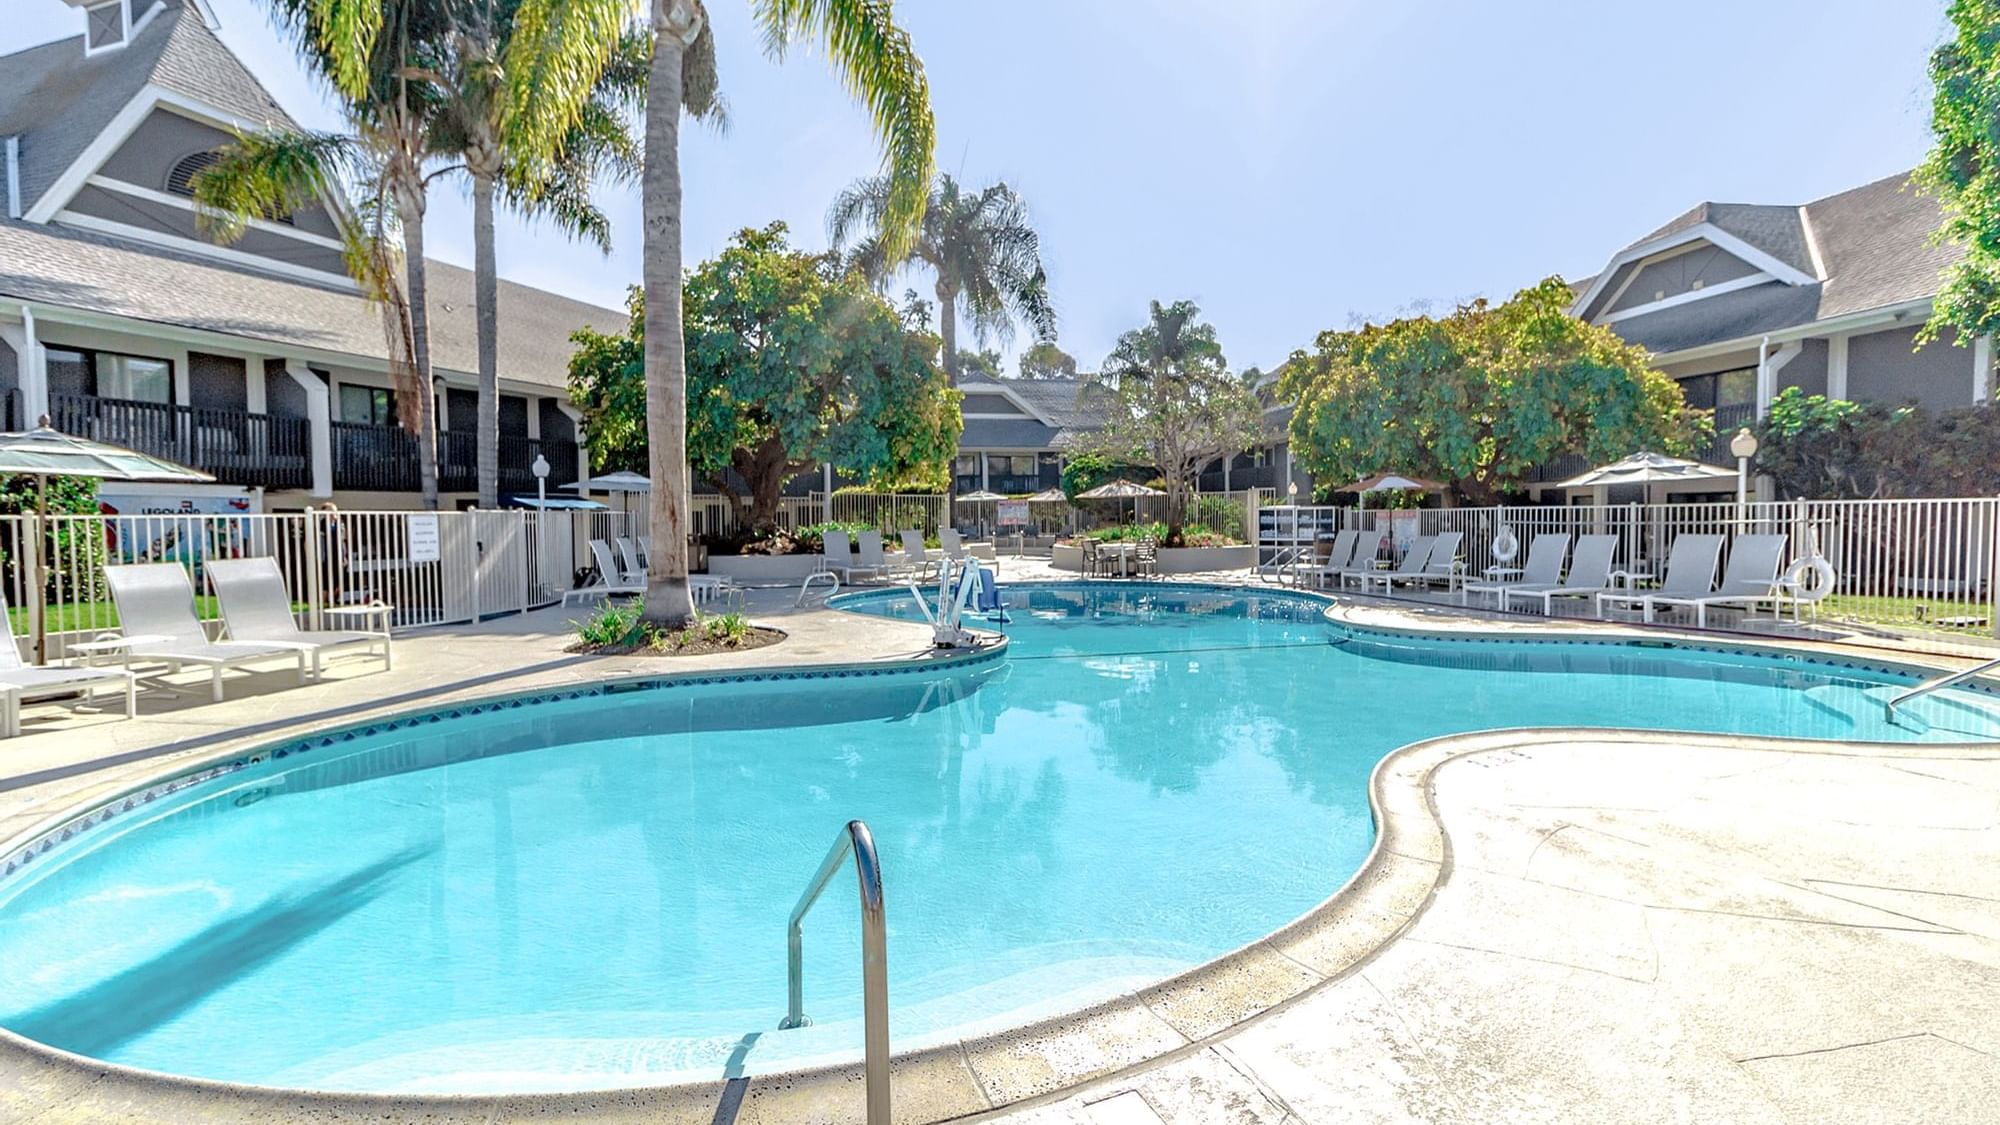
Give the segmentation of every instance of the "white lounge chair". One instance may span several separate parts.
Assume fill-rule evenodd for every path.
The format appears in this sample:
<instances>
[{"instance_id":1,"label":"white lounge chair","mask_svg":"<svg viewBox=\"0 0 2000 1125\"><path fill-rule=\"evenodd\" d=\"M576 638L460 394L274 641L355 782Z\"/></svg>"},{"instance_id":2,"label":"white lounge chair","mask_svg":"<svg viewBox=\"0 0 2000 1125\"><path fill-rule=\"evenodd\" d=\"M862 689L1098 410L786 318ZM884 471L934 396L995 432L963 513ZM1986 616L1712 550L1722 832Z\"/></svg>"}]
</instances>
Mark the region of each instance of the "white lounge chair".
<instances>
[{"instance_id":1,"label":"white lounge chair","mask_svg":"<svg viewBox=\"0 0 2000 1125\"><path fill-rule=\"evenodd\" d=\"M1343 589L1350 580L1361 580L1364 575L1378 573L1376 562L1386 535L1386 531L1372 529L1359 531L1348 566L1335 575Z\"/></svg>"},{"instance_id":2,"label":"white lounge chair","mask_svg":"<svg viewBox=\"0 0 2000 1125\"><path fill-rule=\"evenodd\" d=\"M940 543L944 556L953 561L964 561L968 558L978 558L988 561L996 561L996 556L991 544L982 543L966 546L958 530L950 528L941 528L939 532Z\"/></svg>"},{"instance_id":3,"label":"white lounge chair","mask_svg":"<svg viewBox=\"0 0 2000 1125\"><path fill-rule=\"evenodd\" d=\"M616 537L615 542L624 583L628 585L636 584L644 586L647 574L647 568L633 540L627 537Z\"/></svg>"},{"instance_id":4,"label":"white lounge chair","mask_svg":"<svg viewBox=\"0 0 2000 1125\"><path fill-rule=\"evenodd\" d=\"M194 590L186 570L176 563L110 565L103 569L118 614L124 641L122 652L128 664L135 659L165 662L173 672L188 664L209 668L211 675L211 699L218 702L223 699L223 670L282 657L295 661L300 684L306 681L307 661L304 650L265 643L210 640L196 612Z\"/></svg>"},{"instance_id":5,"label":"white lounge chair","mask_svg":"<svg viewBox=\"0 0 2000 1125\"><path fill-rule=\"evenodd\" d=\"M1471 593L1493 593L1497 603L1505 591L1512 588L1560 587L1564 562L1569 550L1570 537L1568 533L1541 533L1530 544L1528 555L1518 578L1510 581L1491 580L1462 583L1460 587L1461 604L1468 604Z\"/></svg>"},{"instance_id":6,"label":"white lounge chair","mask_svg":"<svg viewBox=\"0 0 2000 1125\"><path fill-rule=\"evenodd\" d=\"M263 557L210 561L204 568L221 606L221 613L231 641L270 645L297 650L310 656L311 676L320 678L325 655L351 649L364 649L368 655L380 654L385 670L393 667L390 636L387 632L320 630L300 630L276 559Z\"/></svg>"},{"instance_id":7,"label":"white lounge chair","mask_svg":"<svg viewBox=\"0 0 2000 1125\"><path fill-rule=\"evenodd\" d=\"M1354 548L1360 537L1360 532L1354 528L1339 532L1329 540L1321 539L1316 541L1315 549L1319 543L1327 543L1328 549L1324 557L1315 559L1311 564L1303 566L1297 571L1297 577L1302 582L1310 578L1317 587L1352 565Z\"/></svg>"},{"instance_id":8,"label":"white lounge chair","mask_svg":"<svg viewBox=\"0 0 2000 1125\"><path fill-rule=\"evenodd\" d=\"M1658 588L1649 590L1629 589L1604 592L1597 597L1597 615L1603 618L1607 606L1639 607L1644 611L1646 619L1651 620L1650 600L1661 597L1676 598L1702 597L1712 593L1716 566L1724 536L1717 534L1682 533L1676 537L1669 552L1666 571Z\"/></svg>"},{"instance_id":9,"label":"white lounge chair","mask_svg":"<svg viewBox=\"0 0 2000 1125\"><path fill-rule=\"evenodd\" d=\"M1463 569L1457 558L1463 538L1463 532L1450 531L1437 534L1433 543L1431 554L1423 572L1413 578L1393 576L1389 580L1391 584L1422 584L1428 587L1432 582L1443 581L1449 591L1462 580Z\"/></svg>"},{"instance_id":10,"label":"white lounge chair","mask_svg":"<svg viewBox=\"0 0 2000 1125\"><path fill-rule=\"evenodd\" d=\"M1501 610L1508 611L1514 598L1540 600L1542 613L1546 616L1552 611L1553 599L1560 597L1594 597L1605 592L1611 583L1612 563L1618 540L1616 535L1599 534L1579 536L1569 569L1560 583L1530 587L1525 583L1504 588L1499 594Z\"/></svg>"},{"instance_id":11,"label":"white lounge chair","mask_svg":"<svg viewBox=\"0 0 2000 1125\"><path fill-rule=\"evenodd\" d=\"M926 546L921 532L914 529L904 529L900 534L904 556L904 565L915 579L921 581L935 573L935 561L931 556Z\"/></svg>"},{"instance_id":12,"label":"white lounge chair","mask_svg":"<svg viewBox=\"0 0 2000 1125\"><path fill-rule=\"evenodd\" d=\"M644 575L635 581L628 577L613 558L610 547L601 539L592 539L589 544L596 568L596 581L564 593L562 603L566 606L573 600L642 595L645 591Z\"/></svg>"},{"instance_id":13,"label":"white lounge chair","mask_svg":"<svg viewBox=\"0 0 2000 1125\"><path fill-rule=\"evenodd\" d=\"M858 533L856 544L856 569L869 572L878 577L887 578L893 573L893 566L885 552L881 531L869 530Z\"/></svg>"},{"instance_id":14,"label":"white lounge chair","mask_svg":"<svg viewBox=\"0 0 2000 1125\"><path fill-rule=\"evenodd\" d=\"M127 669L97 668L39 667L27 664L21 658L4 601L0 599L0 630L4 630L4 644L0 644L0 737L15 737L21 732L20 708L23 701L82 693L87 704L99 687L118 687L124 692L126 719L135 717L135 676Z\"/></svg>"},{"instance_id":15,"label":"white lounge chair","mask_svg":"<svg viewBox=\"0 0 2000 1125\"><path fill-rule=\"evenodd\" d=\"M1418 579L1423 577L1428 567L1438 537L1433 535L1420 535L1414 538L1398 566L1391 570L1369 570L1355 569L1342 573L1343 585L1349 577L1357 578L1365 591L1380 583L1386 595L1398 579Z\"/></svg>"},{"instance_id":16,"label":"white lounge chair","mask_svg":"<svg viewBox=\"0 0 2000 1125\"><path fill-rule=\"evenodd\" d=\"M836 574L846 584L854 584L857 575L866 578L877 578L885 576L887 571L886 561L870 565L856 559L846 532L837 530L829 530L823 533L823 545L820 572Z\"/></svg>"},{"instance_id":17,"label":"white lounge chair","mask_svg":"<svg viewBox=\"0 0 2000 1125\"><path fill-rule=\"evenodd\" d=\"M1779 572L1788 538L1782 534L1743 534L1735 536L1720 584L1713 590L1700 596L1658 595L1648 598L1643 604L1646 620L1653 621L1658 608L1691 606L1695 609L1697 628L1705 627L1706 611L1712 606L1754 610L1759 603L1779 603Z\"/></svg>"}]
</instances>

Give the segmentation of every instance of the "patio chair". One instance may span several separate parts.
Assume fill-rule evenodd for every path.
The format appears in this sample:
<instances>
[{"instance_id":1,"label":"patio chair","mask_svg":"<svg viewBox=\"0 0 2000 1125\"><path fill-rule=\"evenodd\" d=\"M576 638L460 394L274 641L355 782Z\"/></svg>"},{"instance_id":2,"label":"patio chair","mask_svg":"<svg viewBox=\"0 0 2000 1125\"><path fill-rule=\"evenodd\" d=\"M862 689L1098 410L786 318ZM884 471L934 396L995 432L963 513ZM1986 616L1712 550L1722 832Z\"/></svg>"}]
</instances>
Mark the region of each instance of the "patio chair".
<instances>
[{"instance_id":1,"label":"patio chair","mask_svg":"<svg viewBox=\"0 0 2000 1125\"><path fill-rule=\"evenodd\" d=\"M1095 576L1102 565L1102 553L1100 549L1101 543L1094 538L1085 538L1081 543L1082 560L1081 564L1083 576L1087 578Z\"/></svg>"},{"instance_id":2,"label":"patio chair","mask_svg":"<svg viewBox=\"0 0 2000 1125\"><path fill-rule=\"evenodd\" d=\"M615 542L625 584L644 585L647 575L647 569L633 540L626 537L617 537Z\"/></svg>"},{"instance_id":3,"label":"patio chair","mask_svg":"<svg viewBox=\"0 0 2000 1125\"><path fill-rule=\"evenodd\" d=\"M926 546L921 532L915 529L905 529L899 533L905 558L904 565L916 581L923 581L935 574L935 561L931 556Z\"/></svg>"},{"instance_id":4,"label":"patio chair","mask_svg":"<svg viewBox=\"0 0 2000 1125\"><path fill-rule=\"evenodd\" d=\"M839 577L844 583L852 584L857 574L867 578L878 578L886 575L886 562L879 562L872 566L856 560L846 531L828 530L822 535L823 545L819 569L821 573L830 573Z\"/></svg>"},{"instance_id":5,"label":"patio chair","mask_svg":"<svg viewBox=\"0 0 2000 1125\"><path fill-rule=\"evenodd\" d=\"M306 682L307 655L303 650L265 643L210 640L195 610L195 594L187 572L176 562L106 566L104 572L119 619L124 642L120 648L128 664L134 659L164 662L177 673L184 664L206 667L211 671L211 699L219 703L224 698L223 670L282 657L294 660L300 684Z\"/></svg>"},{"instance_id":6,"label":"patio chair","mask_svg":"<svg viewBox=\"0 0 2000 1125\"><path fill-rule=\"evenodd\" d=\"M1377 572L1376 562L1387 532L1372 529L1359 531L1348 565L1333 575L1344 589L1350 579Z\"/></svg>"},{"instance_id":7,"label":"patio chair","mask_svg":"<svg viewBox=\"0 0 2000 1125\"><path fill-rule=\"evenodd\" d=\"M1641 608L1649 620L1653 614L1647 602L1658 597L1679 598L1703 597L1712 593L1716 567L1724 536L1717 534L1701 534L1683 533L1674 539L1660 587L1652 590L1628 589L1604 592L1597 597L1597 615L1602 618L1608 605Z\"/></svg>"},{"instance_id":8,"label":"patio chair","mask_svg":"<svg viewBox=\"0 0 2000 1125\"><path fill-rule=\"evenodd\" d=\"M1378 582L1382 585L1384 594L1388 595L1397 579L1416 579L1425 575L1438 537L1433 535L1420 535L1414 538L1399 565L1391 570L1351 570L1343 574L1343 585L1348 577L1357 577L1365 593Z\"/></svg>"},{"instance_id":9,"label":"patio chair","mask_svg":"<svg viewBox=\"0 0 2000 1125\"><path fill-rule=\"evenodd\" d=\"M263 557L211 561L205 566L206 575L219 600L225 626L232 641L263 644L296 650L310 656L312 678L320 678L326 654L358 648L373 656L378 648L385 670L393 668L390 634L386 632L319 630L300 630L276 559Z\"/></svg>"},{"instance_id":10,"label":"patio chair","mask_svg":"<svg viewBox=\"0 0 2000 1125\"><path fill-rule=\"evenodd\" d=\"M1435 538L1431 553L1423 572L1412 578L1392 576L1389 581L1393 584L1421 584L1427 587L1434 582L1443 581L1448 591L1463 580L1463 565L1457 558L1463 538L1463 532L1452 531L1438 534Z\"/></svg>"},{"instance_id":11,"label":"patio chair","mask_svg":"<svg viewBox=\"0 0 2000 1125\"><path fill-rule=\"evenodd\" d=\"M1507 587L1500 591L1500 606L1503 611L1511 610L1511 601L1516 598L1540 600L1542 614L1550 615L1555 598L1594 598L1611 588L1613 559L1619 538L1611 533L1579 536L1567 573L1561 582L1531 588L1526 583Z\"/></svg>"},{"instance_id":12,"label":"patio chair","mask_svg":"<svg viewBox=\"0 0 2000 1125\"><path fill-rule=\"evenodd\" d=\"M1150 537L1142 537L1135 546L1132 560L1133 568L1140 577L1157 577L1158 567L1158 545L1156 540Z\"/></svg>"},{"instance_id":13,"label":"patio chair","mask_svg":"<svg viewBox=\"0 0 2000 1125\"><path fill-rule=\"evenodd\" d=\"M1543 533L1536 536L1530 545L1528 555L1518 578L1511 581L1495 581L1465 582L1460 585L1460 604L1468 604L1471 593L1493 593L1498 605L1507 590L1518 587L1542 587L1551 588L1560 586L1564 562L1569 550L1570 538L1569 533Z\"/></svg>"},{"instance_id":14,"label":"patio chair","mask_svg":"<svg viewBox=\"0 0 2000 1125\"><path fill-rule=\"evenodd\" d=\"M881 531L873 530L859 532L856 544L857 548L856 569L872 572L875 577L888 578L893 574L893 565L886 555Z\"/></svg>"},{"instance_id":15,"label":"patio chair","mask_svg":"<svg viewBox=\"0 0 2000 1125\"><path fill-rule=\"evenodd\" d=\"M115 686L124 691L126 719L135 717L136 678L127 669L47 667L29 665L21 659L4 600L0 600L0 629L4 629L4 645L0 645L0 737L15 737L21 732L20 708L24 701L81 693L88 705L98 687Z\"/></svg>"},{"instance_id":16,"label":"patio chair","mask_svg":"<svg viewBox=\"0 0 2000 1125\"><path fill-rule=\"evenodd\" d=\"M610 547L602 539L593 539L588 543L596 566L595 582L564 592L562 602L566 607L572 599L607 598L617 596L640 596L646 591L642 574L637 581L629 579L613 558Z\"/></svg>"},{"instance_id":17,"label":"patio chair","mask_svg":"<svg viewBox=\"0 0 2000 1125\"><path fill-rule=\"evenodd\" d=\"M1647 598L1643 604L1645 619L1652 622L1659 607L1694 607L1697 628L1704 628L1707 609L1712 606L1754 610L1758 604L1769 602L1775 607L1779 601L1779 574L1788 537L1782 534L1740 534L1734 538L1720 585L1712 591L1700 596L1658 595Z\"/></svg>"},{"instance_id":18,"label":"patio chair","mask_svg":"<svg viewBox=\"0 0 2000 1125\"><path fill-rule=\"evenodd\" d=\"M1360 531L1348 528L1329 538L1323 536L1315 541L1315 557L1311 564L1301 567L1296 574L1301 583L1309 578L1316 587L1350 565L1356 543L1360 537ZM1318 548L1323 545L1327 548L1323 554L1318 554Z\"/></svg>"}]
</instances>

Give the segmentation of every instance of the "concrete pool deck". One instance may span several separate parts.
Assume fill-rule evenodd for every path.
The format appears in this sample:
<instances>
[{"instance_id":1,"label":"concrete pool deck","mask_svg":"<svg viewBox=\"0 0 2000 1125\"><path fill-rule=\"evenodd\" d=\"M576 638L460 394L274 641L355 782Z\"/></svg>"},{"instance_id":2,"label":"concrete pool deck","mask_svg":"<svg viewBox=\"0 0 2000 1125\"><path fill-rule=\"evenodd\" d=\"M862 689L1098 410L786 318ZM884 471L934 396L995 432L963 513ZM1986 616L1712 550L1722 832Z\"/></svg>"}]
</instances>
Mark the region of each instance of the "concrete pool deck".
<instances>
[{"instance_id":1,"label":"concrete pool deck","mask_svg":"<svg viewBox=\"0 0 2000 1125\"><path fill-rule=\"evenodd\" d=\"M960 1117L1021 1094L1035 1100L989 1120L1119 1125L1130 1123L1546 1119L1689 1120L1976 1120L2000 1090L2000 869L2000 751L1568 732L1457 738L1404 753L1434 808L1390 809L1391 821L1436 819L1436 844L1413 843L1396 862L1435 891L1401 905L1408 917L1355 926L1366 948L1312 952L1282 943L1263 969L1304 988L1212 979L1202 997L1150 996L1124 1042L1111 1027L965 1060L972 1087L934 1098L919 1081L898 1084L899 1119ZM29 736L0 744L0 838L56 810L244 737L482 695L596 678L641 663L649 672L910 657L925 647L922 628L821 610L791 611L792 590L754 592L750 614L789 631L785 644L734 656L645 662L563 655L565 615L551 611L401 639L393 676L357 659L303 690L272 674L220 706L161 698L136 723L91 716L29 722ZM38 1088L0 1051L0 1120L191 1120L198 1110L174 1093L134 1102L110 1084L74 1081ZM858 1089L850 1105L800 1106L753 1097L738 1120L858 1120ZM1373 603L1354 612L1432 630L1456 615ZM202 1120L331 1120L274 1096L254 1113ZM610 1099L568 1120L638 1120L644 1113ZM378 1106L370 1120L445 1119Z\"/></svg>"}]
</instances>

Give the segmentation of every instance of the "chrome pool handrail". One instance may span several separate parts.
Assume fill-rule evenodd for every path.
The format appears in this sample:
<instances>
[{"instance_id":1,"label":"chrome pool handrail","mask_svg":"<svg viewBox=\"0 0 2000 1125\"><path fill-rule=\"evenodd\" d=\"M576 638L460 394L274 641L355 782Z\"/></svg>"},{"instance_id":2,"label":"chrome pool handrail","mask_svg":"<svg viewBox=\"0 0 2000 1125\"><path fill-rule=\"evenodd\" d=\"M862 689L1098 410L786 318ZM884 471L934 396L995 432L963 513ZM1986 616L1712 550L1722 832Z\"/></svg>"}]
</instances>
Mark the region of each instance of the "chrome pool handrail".
<instances>
[{"instance_id":1,"label":"chrome pool handrail","mask_svg":"<svg viewBox=\"0 0 2000 1125\"><path fill-rule=\"evenodd\" d=\"M1888 700L1884 706L1887 720L1893 721L1897 707L1908 701L1941 689L1949 687L1990 671L2000 668L2000 658L1995 658L1969 668L1935 677Z\"/></svg>"},{"instance_id":2,"label":"chrome pool handrail","mask_svg":"<svg viewBox=\"0 0 2000 1125\"><path fill-rule=\"evenodd\" d=\"M779 1025L781 1029L799 1028L811 1023L803 1012L802 921L850 853L854 857L861 911L862 981L864 1020L866 1119L869 1125L888 1125L891 1107L889 1069L890 1049L884 900L880 864L869 828L858 818L846 824L789 916L788 931L788 1014Z\"/></svg>"}]
</instances>

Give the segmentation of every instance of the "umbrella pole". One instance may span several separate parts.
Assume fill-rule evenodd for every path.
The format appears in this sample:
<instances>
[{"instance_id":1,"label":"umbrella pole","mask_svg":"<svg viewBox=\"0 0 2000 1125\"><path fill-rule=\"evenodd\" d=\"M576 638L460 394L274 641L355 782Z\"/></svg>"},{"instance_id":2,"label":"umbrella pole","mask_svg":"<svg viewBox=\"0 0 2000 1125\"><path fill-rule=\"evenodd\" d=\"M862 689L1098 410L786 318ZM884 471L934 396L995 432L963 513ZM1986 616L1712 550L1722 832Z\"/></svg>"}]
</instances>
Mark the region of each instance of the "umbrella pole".
<instances>
[{"instance_id":1,"label":"umbrella pole","mask_svg":"<svg viewBox=\"0 0 2000 1125\"><path fill-rule=\"evenodd\" d=\"M44 543L46 531L46 474L37 474L37 501L31 555L30 588L26 593L29 600L35 664L46 664L45 576Z\"/></svg>"}]
</instances>

